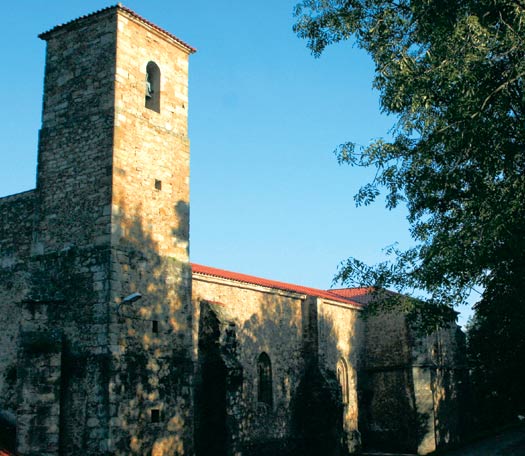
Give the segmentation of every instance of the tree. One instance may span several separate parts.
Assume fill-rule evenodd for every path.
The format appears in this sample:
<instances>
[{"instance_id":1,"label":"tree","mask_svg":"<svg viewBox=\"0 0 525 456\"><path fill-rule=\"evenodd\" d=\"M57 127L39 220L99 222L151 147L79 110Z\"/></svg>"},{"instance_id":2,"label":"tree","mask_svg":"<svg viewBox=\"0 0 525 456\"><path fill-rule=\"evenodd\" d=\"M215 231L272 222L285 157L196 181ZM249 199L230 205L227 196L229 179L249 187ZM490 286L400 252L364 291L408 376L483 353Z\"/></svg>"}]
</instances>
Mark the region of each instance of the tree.
<instances>
[{"instance_id":1,"label":"tree","mask_svg":"<svg viewBox=\"0 0 525 456\"><path fill-rule=\"evenodd\" d=\"M498 425L506 421L516 419L516 415L525 413L523 354L525 350L525 296L521 289L523 285L514 281L522 282L525 271L525 265L521 265L521 270L509 269L503 264L485 292L483 298L476 306L476 311L468 326L467 336L468 354L471 375L470 380L475 399L473 407L476 428Z\"/></svg>"},{"instance_id":2,"label":"tree","mask_svg":"<svg viewBox=\"0 0 525 456\"><path fill-rule=\"evenodd\" d=\"M359 148L351 142L342 143L335 151L340 163L377 168L376 178L361 188L355 197L357 204L371 204L384 189L387 209L402 203L407 205L414 247L404 251L390 248L394 260L370 267L352 257L343 264L337 277L343 283L395 288L403 293L423 291L432 311L412 305L413 313L426 316L430 327L438 320L450 318L455 304L464 302L472 289L491 290L491 302L500 302L508 296L523 293L525 279L522 266L525 260L525 97L524 91L525 61L525 0L304 0L295 7L296 22L294 29L300 37L305 38L314 55L319 56L328 45L349 39L370 54L375 64L374 87L379 91L382 110L397 117L390 140L379 140L364 148ZM515 276L511 284L516 290L499 295L497 286L510 270Z\"/></svg>"}]
</instances>

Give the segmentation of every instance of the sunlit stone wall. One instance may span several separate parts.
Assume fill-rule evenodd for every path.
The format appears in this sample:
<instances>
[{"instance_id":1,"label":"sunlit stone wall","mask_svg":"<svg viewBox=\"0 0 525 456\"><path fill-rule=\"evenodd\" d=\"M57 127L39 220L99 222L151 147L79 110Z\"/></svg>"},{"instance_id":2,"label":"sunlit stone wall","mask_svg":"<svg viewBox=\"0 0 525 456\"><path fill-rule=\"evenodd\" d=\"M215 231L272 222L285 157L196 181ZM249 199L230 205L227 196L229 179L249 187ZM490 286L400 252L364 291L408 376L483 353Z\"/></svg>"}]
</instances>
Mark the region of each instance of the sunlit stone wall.
<instances>
[{"instance_id":1,"label":"sunlit stone wall","mask_svg":"<svg viewBox=\"0 0 525 456\"><path fill-rule=\"evenodd\" d=\"M206 369L221 364L225 377L225 390L228 400L222 404L224 424L211 431L208 425L205 434L216 441L221 441L220 430L226 429L226 438L223 444L231 454L262 454L262 448L273 447L277 454L298 454L300 445L315 435L322 434L324 425L332 438L344 430L348 435L344 438L350 449L357 449L360 442L357 430L357 394L356 371L362 345L362 328L356 319L359 311L343 304L327 303L316 297L198 274L193 274L194 329L197 364L200 370L196 379L204 393L204 400L196 399L196 414L201 409L206 412L206 401L217 402L206 393L208 387ZM258 395L259 382L258 357L265 352L271 360L273 402L269 404L262 402ZM348 368L348 404L341 404L341 392L336 373L336 365L343 358ZM209 361L214 344L202 344L202 339L212 338L220 348L215 365ZM325 410L328 403L333 403L334 416ZM315 426L315 433L304 432ZM220 379L215 377L214 382L219 385ZM324 404L315 401L323 397ZM205 449L216 451L217 447Z\"/></svg>"},{"instance_id":2,"label":"sunlit stone wall","mask_svg":"<svg viewBox=\"0 0 525 456\"><path fill-rule=\"evenodd\" d=\"M188 260L189 236L189 141L187 136L188 82L188 57L192 50L170 35L119 9L117 13L117 33L115 87L115 115L112 163L111 252L109 350L114 363L114 373L109 383L110 425L110 448L119 454L155 455L192 454L193 405L192 400L192 344L190 303L191 277ZM160 86L150 87L160 98L159 110L153 110L146 106L147 65L152 61L160 71ZM140 293L140 300L128 304L123 298L133 293Z\"/></svg>"},{"instance_id":3,"label":"sunlit stone wall","mask_svg":"<svg viewBox=\"0 0 525 456\"><path fill-rule=\"evenodd\" d=\"M338 364L345 367L346 373L344 380L343 394L347 397L343 397L343 424L347 437L347 448L351 451L355 451L360 448L361 441L358 422L359 416L358 389L358 374L362 368L364 352L364 327L363 322L359 317L359 311L341 303L325 303L319 304L318 312L319 336L319 351L321 363L325 371L336 371Z\"/></svg>"}]
</instances>

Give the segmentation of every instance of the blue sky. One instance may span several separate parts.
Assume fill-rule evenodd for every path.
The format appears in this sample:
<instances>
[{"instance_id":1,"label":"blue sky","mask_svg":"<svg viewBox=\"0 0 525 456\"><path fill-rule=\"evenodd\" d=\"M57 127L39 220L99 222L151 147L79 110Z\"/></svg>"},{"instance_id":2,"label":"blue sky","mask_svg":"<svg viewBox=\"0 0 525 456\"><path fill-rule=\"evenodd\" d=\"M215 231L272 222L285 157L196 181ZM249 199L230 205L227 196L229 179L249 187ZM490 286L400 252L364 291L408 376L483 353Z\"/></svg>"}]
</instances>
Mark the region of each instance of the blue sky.
<instances>
[{"instance_id":1,"label":"blue sky","mask_svg":"<svg viewBox=\"0 0 525 456\"><path fill-rule=\"evenodd\" d=\"M405 209L387 211L380 202L365 208L356 208L352 199L356 191L373 176L373 171L339 166L332 152L337 145L349 140L365 146L372 139L386 136L395 119L380 114L378 93L372 90L373 69L369 56L348 43L331 46L319 60L312 57L304 42L292 33L294 0L268 0L264 2L195 0L190 1L128 0L125 5L198 49L190 59L189 102L189 133L191 144L191 261L268 278L321 288L329 288L339 262L351 255L371 264L384 259L381 249L395 242L406 248L410 243ZM3 10L0 38L3 65L0 73L3 101L0 111L0 197L35 187L37 137L41 114L45 45L36 35L58 24L115 3L101 0L23 0Z\"/></svg>"}]
</instances>

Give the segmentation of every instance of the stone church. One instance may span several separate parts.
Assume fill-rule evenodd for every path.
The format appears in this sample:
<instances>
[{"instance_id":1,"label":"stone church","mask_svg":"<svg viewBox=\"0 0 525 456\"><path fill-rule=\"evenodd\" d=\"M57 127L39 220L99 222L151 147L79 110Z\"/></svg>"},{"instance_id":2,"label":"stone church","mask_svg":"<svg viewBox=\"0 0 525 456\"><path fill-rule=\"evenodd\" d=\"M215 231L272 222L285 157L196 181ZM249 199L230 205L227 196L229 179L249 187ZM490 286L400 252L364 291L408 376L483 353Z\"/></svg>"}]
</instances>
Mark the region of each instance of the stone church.
<instances>
[{"instance_id":1,"label":"stone church","mask_svg":"<svg viewBox=\"0 0 525 456\"><path fill-rule=\"evenodd\" d=\"M194 48L120 4L60 25L40 35L47 44L42 125L39 135L37 184L35 189L0 199L0 453L28 456L87 455L234 455L345 455L372 446L424 454L458 440L462 424L461 394L464 377L461 331L454 325L422 339L409 328L402 314L386 314L363 320L359 315L371 298L368 289L319 290L189 263L189 181L190 149L187 135L188 61Z\"/></svg>"}]
</instances>

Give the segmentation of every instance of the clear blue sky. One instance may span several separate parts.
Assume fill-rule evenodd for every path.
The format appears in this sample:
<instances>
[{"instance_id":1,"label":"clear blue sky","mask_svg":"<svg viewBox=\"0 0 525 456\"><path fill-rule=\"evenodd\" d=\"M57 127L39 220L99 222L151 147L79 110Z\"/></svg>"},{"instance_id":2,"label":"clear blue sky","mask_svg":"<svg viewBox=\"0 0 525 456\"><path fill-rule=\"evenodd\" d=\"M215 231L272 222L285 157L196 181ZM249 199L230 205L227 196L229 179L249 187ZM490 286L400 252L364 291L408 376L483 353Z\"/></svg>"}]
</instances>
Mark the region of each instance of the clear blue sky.
<instances>
[{"instance_id":1,"label":"clear blue sky","mask_svg":"<svg viewBox=\"0 0 525 456\"><path fill-rule=\"evenodd\" d=\"M373 171L339 166L332 152L337 145L348 140L365 145L372 139L387 135L394 120L380 114L378 94L372 90L373 67L368 55L347 43L330 47L320 59L314 59L303 42L292 33L294 0L268 0L264 2L196 0L129 0L123 4L199 49L190 59L189 102L189 132L191 144L191 261L245 273L320 288L329 288L338 263L351 255L371 264L383 259L382 248L397 241L402 248L411 244L404 210L389 211L379 202L370 207L355 208L352 195L373 175ZM0 39L3 64L0 74L3 99L0 115L0 197L35 187L37 137L41 114L45 43L37 38L38 34L54 26L115 3L101 0L24 0L3 9Z\"/></svg>"}]
</instances>

